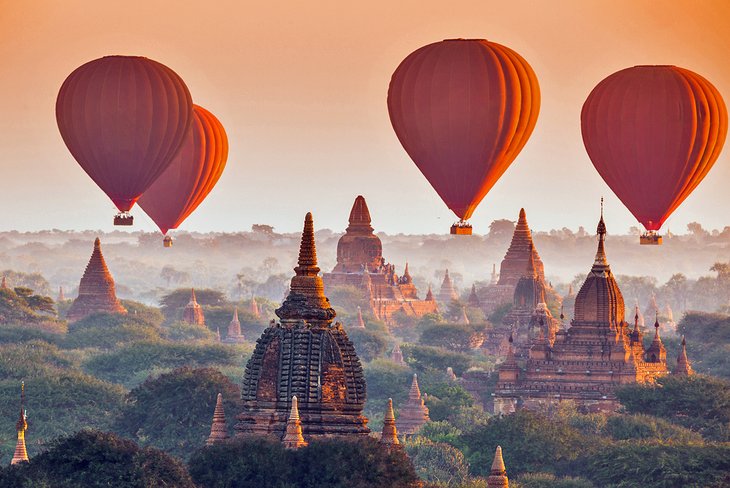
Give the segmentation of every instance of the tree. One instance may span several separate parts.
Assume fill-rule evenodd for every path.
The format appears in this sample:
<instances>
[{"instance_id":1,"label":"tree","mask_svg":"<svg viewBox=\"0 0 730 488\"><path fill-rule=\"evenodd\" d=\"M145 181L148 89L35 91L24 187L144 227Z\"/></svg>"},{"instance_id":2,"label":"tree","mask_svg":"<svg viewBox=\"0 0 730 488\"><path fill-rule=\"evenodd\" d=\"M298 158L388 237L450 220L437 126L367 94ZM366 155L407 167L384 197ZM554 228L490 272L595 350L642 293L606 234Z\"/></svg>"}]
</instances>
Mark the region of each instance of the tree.
<instances>
[{"instance_id":1,"label":"tree","mask_svg":"<svg viewBox=\"0 0 730 488\"><path fill-rule=\"evenodd\" d=\"M450 351L465 352L480 346L484 340L484 335L474 330L473 326L461 324L443 324L427 328L422 331L420 339L421 344L443 348Z\"/></svg>"},{"instance_id":2,"label":"tree","mask_svg":"<svg viewBox=\"0 0 730 488\"><path fill-rule=\"evenodd\" d=\"M405 447L407 453L413 464L417 474L422 479L429 482L442 483L448 486L460 486L467 479L469 474L468 465L461 451L446 443L436 443L422 437L417 437L406 442Z\"/></svg>"},{"instance_id":3,"label":"tree","mask_svg":"<svg viewBox=\"0 0 730 488\"><path fill-rule=\"evenodd\" d=\"M435 370L442 373L451 366L456 375L460 376L471 366L472 360L468 355L456 352L445 350L439 347L404 344L401 349L409 364L414 369L420 373Z\"/></svg>"},{"instance_id":4,"label":"tree","mask_svg":"<svg viewBox=\"0 0 730 488\"><path fill-rule=\"evenodd\" d=\"M125 314L95 313L69 325L68 333L63 342L65 348L80 348L91 347L106 350L110 350L124 344L130 344L135 342L159 340L160 336L158 328L150 324L146 321L133 315Z\"/></svg>"},{"instance_id":5,"label":"tree","mask_svg":"<svg viewBox=\"0 0 730 488\"><path fill-rule=\"evenodd\" d=\"M192 291L188 288L181 288L173 291L162 297L160 301L162 312L167 320L173 320L181 317L182 311L190 300ZM196 300L200 305L219 305L225 302L225 296L221 291L204 288L195 290Z\"/></svg>"},{"instance_id":6,"label":"tree","mask_svg":"<svg viewBox=\"0 0 730 488\"><path fill-rule=\"evenodd\" d=\"M161 451L154 449L141 449L132 441L118 437L114 434L91 430L83 430L73 435L55 440L48 450L32 458L32 462L15 465L0 471L0 485L9 487L30 488L47 486L56 488L101 487L133 488L159 486L173 486L177 488L195 488L184 464Z\"/></svg>"},{"instance_id":7,"label":"tree","mask_svg":"<svg viewBox=\"0 0 730 488\"><path fill-rule=\"evenodd\" d=\"M184 367L154 378L150 378L132 390L128 395L126 404L115 426L115 430L145 446L150 446L162 449L185 459L204 444L210 432L212 419L218 393L222 393L229 433L232 434L236 415L240 410L240 388L217 370L208 368L198 369Z\"/></svg>"},{"instance_id":8,"label":"tree","mask_svg":"<svg viewBox=\"0 0 730 488\"><path fill-rule=\"evenodd\" d=\"M350 328L347 333L349 338L354 344L357 355L364 361L371 361L376 358L383 356L387 352L388 342L382 334L372 331L366 329Z\"/></svg>"},{"instance_id":9,"label":"tree","mask_svg":"<svg viewBox=\"0 0 730 488\"><path fill-rule=\"evenodd\" d=\"M500 241L511 239L513 233L515 228L515 222L505 219L500 219L491 222L489 226L489 230L488 237L501 240Z\"/></svg>"},{"instance_id":10,"label":"tree","mask_svg":"<svg viewBox=\"0 0 730 488\"><path fill-rule=\"evenodd\" d=\"M662 286L662 293L671 300L673 309L678 312L684 312L687 308L687 302L689 291L689 286L687 278L683 273L676 273L670 277L670 279Z\"/></svg>"}]
</instances>

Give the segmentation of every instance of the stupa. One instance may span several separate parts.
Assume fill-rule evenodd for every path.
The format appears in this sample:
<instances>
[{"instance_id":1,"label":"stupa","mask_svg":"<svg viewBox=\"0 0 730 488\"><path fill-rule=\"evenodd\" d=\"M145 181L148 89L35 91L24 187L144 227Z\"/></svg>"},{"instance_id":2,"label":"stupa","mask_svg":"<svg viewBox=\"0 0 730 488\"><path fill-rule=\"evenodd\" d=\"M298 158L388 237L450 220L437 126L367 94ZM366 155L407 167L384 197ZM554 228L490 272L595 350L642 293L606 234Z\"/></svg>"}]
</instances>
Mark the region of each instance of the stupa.
<instances>
[{"instance_id":1,"label":"stupa","mask_svg":"<svg viewBox=\"0 0 730 488\"><path fill-rule=\"evenodd\" d=\"M191 295L190 299L188 303L185 307L183 311L182 318L183 321L194 325L205 326L205 319L202 307L196 300L195 290L191 288Z\"/></svg>"},{"instance_id":2,"label":"stupa","mask_svg":"<svg viewBox=\"0 0 730 488\"><path fill-rule=\"evenodd\" d=\"M123 314L127 313L126 309L122 306L115 293L115 284L107 266L101 250L100 238L95 238L93 251L80 282L78 296L73 302L66 315L66 319L70 322L74 322L94 313L118 313Z\"/></svg>"},{"instance_id":3,"label":"stupa","mask_svg":"<svg viewBox=\"0 0 730 488\"><path fill-rule=\"evenodd\" d=\"M673 374L678 375L682 375L689 376L695 374L692 368L686 352L686 341L683 335L681 344L681 348L678 356L676 365L673 371Z\"/></svg>"},{"instance_id":4,"label":"stupa","mask_svg":"<svg viewBox=\"0 0 730 488\"><path fill-rule=\"evenodd\" d=\"M445 272L438 296L438 300L443 306L447 306L453 301L458 300L458 295L449 274L448 268Z\"/></svg>"},{"instance_id":5,"label":"stupa","mask_svg":"<svg viewBox=\"0 0 730 488\"><path fill-rule=\"evenodd\" d=\"M397 423L397 428L400 433L404 435L412 435L417 433L424 424L430 421L429 412L422 397L418 383L416 374L414 374L411 387L410 388L408 401L400 410L400 414Z\"/></svg>"},{"instance_id":6,"label":"stupa","mask_svg":"<svg viewBox=\"0 0 730 488\"><path fill-rule=\"evenodd\" d=\"M28 462L29 458L27 452L25 440L25 433L28 427L27 420L27 414L24 405L25 400L24 383L21 383L21 393L20 412L18 421L16 424L17 439L14 454L11 460L11 466L23 462Z\"/></svg>"},{"instance_id":7,"label":"stupa","mask_svg":"<svg viewBox=\"0 0 730 488\"><path fill-rule=\"evenodd\" d=\"M232 319L228 326L226 338L222 341L225 343L241 343L245 342L245 338L241 331L241 326L238 315L238 309L237 306L234 310L233 318Z\"/></svg>"},{"instance_id":8,"label":"stupa","mask_svg":"<svg viewBox=\"0 0 730 488\"><path fill-rule=\"evenodd\" d=\"M236 434L250 434L273 435L281 440L285 431L294 396L298 397L298 407L304 435L307 439L330 435L357 436L368 436L367 420L362 414L366 396L365 378L353 345L339 322L333 324L336 314L324 292L324 287L317 263L312 214L308 213L305 220L297 266L290 287L290 293L280 308L275 311L281 323L273 322L262 334L246 367L242 385L243 408L237 417Z\"/></svg>"},{"instance_id":9,"label":"stupa","mask_svg":"<svg viewBox=\"0 0 730 488\"><path fill-rule=\"evenodd\" d=\"M298 408L297 396L293 396L291 409L289 417L287 421L286 430L282 442L285 448L290 449L296 449L307 446L308 443L304 440Z\"/></svg>"},{"instance_id":10,"label":"stupa","mask_svg":"<svg viewBox=\"0 0 730 488\"><path fill-rule=\"evenodd\" d=\"M337 263L332 272L323 274L324 286L329 289L336 286L352 286L358 289L369 303L372 312L377 319L390 323L394 314L400 311L408 316L419 317L428 313L433 313L437 311L436 302L420 299L406 263L402 277L396 274L394 265L388 264L382 255L382 244L379 237L375 235L371 222L371 216L364 197L358 196L355 200L349 216L349 224L343 236L339 239L337 249Z\"/></svg>"},{"instance_id":11,"label":"stupa","mask_svg":"<svg viewBox=\"0 0 730 488\"><path fill-rule=\"evenodd\" d=\"M396 423L393 408L392 399L389 397L383 422L383 426L380 439L380 443L385 445L390 448L401 445L398 438Z\"/></svg>"},{"instance_id":12,"label":"stupa","mask_svg":"<svg viewBox=\"0 0 730 488\"><path fill-rule=\"evenodd\" d=\"M490 472L490 475L487 479L487 488L509 488L509 484L505 466L503 459L501 446L497 446Z\"/></svg>"},{"instance_id":13,"label":"stupa","mask_svg":"<svg viewBox=\"0 0 730 488\"><path fill-rule=\"evenodd\" d=\"M406 364L401 350L399 344L396 343L391 353L391 360L397 364L401 365L405 365Z\"/></svg>"},{"instance_id":14,"label":"stupa","mask_svg":"<svg viewBox=\"0 0 730 488\"><path fill-rule=\"evenodd\" d=\"M206 441L206 445L210 446L216 443L222 442L229 438L228 431L227 431L225 415L224 411L222 394L218 393L212 422L210 435Z\"/></svg>"}]
</instances>

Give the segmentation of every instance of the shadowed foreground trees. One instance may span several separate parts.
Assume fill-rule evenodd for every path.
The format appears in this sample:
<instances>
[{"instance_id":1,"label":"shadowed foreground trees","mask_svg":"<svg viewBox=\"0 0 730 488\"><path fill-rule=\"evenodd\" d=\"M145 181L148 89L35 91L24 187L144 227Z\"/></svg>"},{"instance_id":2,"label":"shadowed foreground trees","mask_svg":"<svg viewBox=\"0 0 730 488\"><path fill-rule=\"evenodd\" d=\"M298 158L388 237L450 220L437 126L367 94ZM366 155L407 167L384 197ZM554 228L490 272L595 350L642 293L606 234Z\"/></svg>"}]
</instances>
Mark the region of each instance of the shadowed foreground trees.
<instances>
[{"instance_id":1,"label":"shadowed foreground trees","mask_svg":"<svg viewBox=\"0 0 730 488\"><path fill-rule=\"evenodd\" d=\"M90 430L85 430L68 437L55 440L49 449L33 458L31 463L23 463L0 470L0 486L18 488L57 488L100 487L133 488L160 487L191 488L195 487L189 476L183 463L161 451L151 448L140 448L133 442L110 433Z\"/></svg>"},{"instance_id":2,"label":"shadowed foreground trees","mask_svg":"<svg viewBox=\"0 0 730 488\"><path fill-rule=\"evenodd\" d=\"M234 486L238 488L335 488L343 487L354 488L417 488L420 483L412 465L403 451L398 449L390 451L384 448L374 439L368 438L352 441L330 439L310 441L309 446L295 450L286 450L279 441L258 437L245 437L201 449L193 455L189 463L189 471L194 481L203 488L221 488Z\"/></svg>"}]
</instances>

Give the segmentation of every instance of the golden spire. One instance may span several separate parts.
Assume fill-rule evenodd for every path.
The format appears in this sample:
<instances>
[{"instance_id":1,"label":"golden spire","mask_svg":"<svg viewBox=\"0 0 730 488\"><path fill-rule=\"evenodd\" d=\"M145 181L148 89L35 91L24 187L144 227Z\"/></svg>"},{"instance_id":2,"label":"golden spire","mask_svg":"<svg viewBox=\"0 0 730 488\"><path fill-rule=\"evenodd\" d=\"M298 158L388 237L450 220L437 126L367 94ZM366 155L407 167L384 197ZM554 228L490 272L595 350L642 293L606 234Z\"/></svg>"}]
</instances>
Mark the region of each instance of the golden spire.
<instances>
[{"instance_id":1,"label":"golden spire","mask_svg":"<svg viewBox=\"0 0 730 488\"><path fill-rule=\"evenodd\" d=\"M11 465L17 464L21 462L28 462L29 460L26 448L25 439L25 433L28 427L26 411L24 407L25 398L24 387L24 382L21 382L21 392L20 413L18 422L16 423L17 439L16 446L13 457L11 461Z\"/></svg>"},{"instance_id":2,"label":"golden spire","mask_svg":"<svg viewBox=\"0 0 730 488\"><path fill-rule=\"evenodd\" d=\"M285 448L290 449L295 449L306 446L307 442L303 439L301 424L298 408L298 401L296 396L292 396L292 405L289 417L287 422L285 434L282 440Z\"/></svg>"},{"instance_id":3,"label":"golden spire","mask_svg":"<svg viewBox=\"0 0 730 488\"><path fill-rule=\"evenodd\" d=\"M390 399L389 397L386 409L380 443L391 446L400 444L398 439L395 419L391 397Z\"/></svg>"},{"instance_id":4,"label":"golden spire","mask_svg":"<svg viewBox=\"0 0 730 488\"><path fill-rule=\"evenodd\" d=\"M490 474L487 480L487 488L508 488L509 486L506 470L503 459L501 446L497 446L496 449L494 459L491 467Z\"/></svg>"},{"instance_id":5,"label":"golden spire","mask_svg":"<svg viewBox=\"0 0 730 488\"><path fill-rule=\"evenodd\" d=\"M593 266L591 271L595 274L604 275L611 272L606 256L604 243L606 232L607 234L606 227L603 217L603 198L601 198L601 213L599 222L597 228L598 242L598 246Z\"/></svg>"},{"instance_id":6,"label":"golden spire","mask_svg":"<svg viewBox=\"0 0 730 488\"><path fill-rule=\"evenodd\" d=\"M228 439L228 435L224 410L222 394L218 393L214 412L213 421L211 427L211 432L205 444L209 446L218 442Z\"/></svg>"}]
</instances>

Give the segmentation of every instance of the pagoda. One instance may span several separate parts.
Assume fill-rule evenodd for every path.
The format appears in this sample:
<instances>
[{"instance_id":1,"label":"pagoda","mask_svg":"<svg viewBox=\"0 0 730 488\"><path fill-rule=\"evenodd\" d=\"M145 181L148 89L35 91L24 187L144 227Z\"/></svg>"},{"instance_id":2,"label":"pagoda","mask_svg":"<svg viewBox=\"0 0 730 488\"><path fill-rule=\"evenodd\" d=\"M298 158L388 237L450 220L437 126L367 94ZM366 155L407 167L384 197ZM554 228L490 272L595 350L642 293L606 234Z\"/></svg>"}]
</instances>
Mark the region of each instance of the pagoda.
<instances>
[{"instance_id":1,"label":"pagoda","mask_svg":"<svg viewBox=\"0 0 730 488\"><path fill-rule=\"evenodd\" d=\"M207 446L222 442L229 438L228 431L227 431L225 415L224 411L222 394L218 393L212 422L210 435L206 441Z\"/></svg>"},{"instance_id":2,"label":"pagoda","mask_svg":"<svg viewBox=\"0 0 730 488\"><path fill-rule=\"evenodd\" d=\"M690 376L694 374L694 372L692 368L686 352L686 342L684 336L682 337L681 348L677 359L677 363L673 371L673 375L679 375Z\"/></svg>"},{"instance_id":3,"label":"pagoda","mask_svg":"<svg viewBox=\"0 0 730 488\"><path fill-rule=\"evenodd\" d=\"M28 427L27 420L27 413L24 407L25 398L24 387L24 383L21 383L21 393L20 412L18 422L16 423L17 439L16 445L13 457L11 460L11 466L23 462L28 462L29 458L27 452L25 440L25 433Z\"/></svg>"},{"instance_id":4,"label":"pagoda","mask_svg":"<svg viewBox=\"0 0 730 488\"><path fill-rule=\"evenodd\" d=\"M402 352L400 348L399 344L396 343L393 348L390 359L397 364L402 365L406 365Z\"/></svg>"},{"instance_id":5,"label":"pagoda","mask_svg":"<svg viewBox=\"0 0 730 488\"><path fill-rule=\"evenodd\" d=\"M355 200L350 213L348 226L343 236L339 239L337 247L337 263L332 272L323 274L325 287L350 286L357 288L368 302L372 313L380 320L390 323L394 313L401 312L413 317L419 317L437 311L436 303L430 300L420 300L411 276L407 262L402 276L398 276L395 271L395 265L387 263L382 254L382 243L371 225L371 216L364 197L359 195Z\"/></svg>"},{"instance_id":6,"label":"pagoda","mask_svg":"<svg viewBox=\"0 0 730 488\"><path fill-rule=\"evenodd\" d=\"M252 296L251 299L250 304L249 311L256 319L260 318L260 311L256 300L254 296Z\"/></svg>"},{"instance_id":7,"label":"pagoda","mask_svg":"<svg viewBox=\"0 0 730 488\"><path fill-rule=\"evenodd\" d=\"M389 397L383 422L383 426L380 439L380 443L390 448L400 446L400 442L398 438L396 423L393 408L392 399Z\"/></svg>"},{"instance_id":8,"label":"pagoda","mask_svg":"<svg viewBox=\"0 0 730 488\"><path fill-rule=\"evenodd\" d=\"M241 343L245 342L245 338L241 331L241 326L238 315L238 309L239 308L235 307L233 317L231 321L228 326L226 338L222 341L225 343Z\"/></svg>"},{"instance_id":9,"label":"pagoda","mask_svg":"<svg viewBox=\"0 0 730 488\"><path fill-rule=\"evenodd\" d=\"M100 239L96 237L93 251L80 282L78 296L73 302L66 315L66 319L70 322L75 322L89 315L97 313L113 313L126 314L127 312L116 297L115 284L104 259L101 249Z\"/></svg>"},{"instance_id":10,"label":"pagoda","mask_svg":"<svg viewBox=\"0 0 730 488\"><path fill-rule=\"evenodd\" d=\"M417 433L424 424L430 421L429 412L422 397L418 383L416 374L414 374L411 387L410 388L408 401L400 410L400 414L397 423L397 428L400 433L406 435L412 435Z\"/></svg>"},{"instance_id":11,"label":"pagoda","mask_svg":"<svg viewBox=\"0 0 730 488\"><path fill-rule=\"evenodd\" d=\"M493 264L492 280L488 286L478 291L481 305L484 312L487 316L500 307L512 301L517 284L523 276L528 265L528 259L532 259L536 279L545 286L544 266L533 241L531 231L527 222L525 210L521 208L518 219L510 245L501 263L498 278ZM552 298L551 290L545 295L548 299Z\"/></svg>"},{"instance_id":12,"label":"pagoda","mask_svg":"<svg viewBox=\"0 0 730 488\"><path fill-rule=\"evenodd\" d=\"M490 475L487 479L487 488L509 488L509 484L505 466L503 459L501 446L497 446L490 472Z\"/></svg>"},{"instance_id":13,"label":"pagoda","mask_svg":"<svg viewBox=\"0 0 730 488\"><path fill-rule=\"evenodd\" d=\"M437 300L443 305L447 305L454 301L459 299L458 295L451 279L449 275L448 269L446 269L442 283L440 289Z\"/></svg>"},{"instance_id":14,"label":"pagoda","mask_svg":"<svg viewBox=\"0 0 730 488\"><path fill-rule=\"evenodd\" d=\"M290 449L296 449L307 446L308 444L304 439L302 431L301 422L298 409L298 401L296 396L292 396L292 404L290 414L288 419L284 436L282 442L285 448Z\"/></svg>"},{"instance_id":15,"label":"pagoda","mask_svg":"<svg viewBox=\"0 0 730 488\"><path fill-rule=\"evenodd\" d=\"M189 301L183 310L182 321L194 325L205 326L205 319L202 307L197 301L194 289L191 289L191 296Z\"/></svg>"},{"instance_id":16,"label":"pagoda","mask_svg":"<svg viewBox=\"0 0 730 488\"><path fill-rule=\"evenodd\" d=\"M607 260L605 252L606 227L602 215L597 228L598 248L593 265L576 297L574 317L568 329L558 331L552 344L548 339L548 332L544 323L533 340L524 367L520 367L511 350L507 359L499 369L499 376L494 399L494 411L499 414L512 412L519 406L536 409L567 400L575 402L579 408L590 411L613 411L620 405L614 394L616 387L627 384L653 382L657 377L667 374L666 356L657 328L652 346L644 350L642 334L638 327L638 316L632 332L624 319L624 300Z\"/></svg>"},{"instance_id":17,"label":"pagoda","mask_svg":"<svg viewBox=\"0 0 730 488\"><path fill-rule=\"evenodd\" d=\"M367 420L362 413L366 397L365 378L353 345L340 323L333 323L336 314L324 292L324 287L317 262L312 215L308 213L305 220L298 260L288 297L275 312L281 323L272 322L258 340L254 351L246 366L242 386L243 409L237 416L236 435L250 434L271 435L281 439L284 435L292 405L292 397L296 395L303 433L307 439L335 435L360 437L368 435Z\"/></svg>"}]
</instances>

